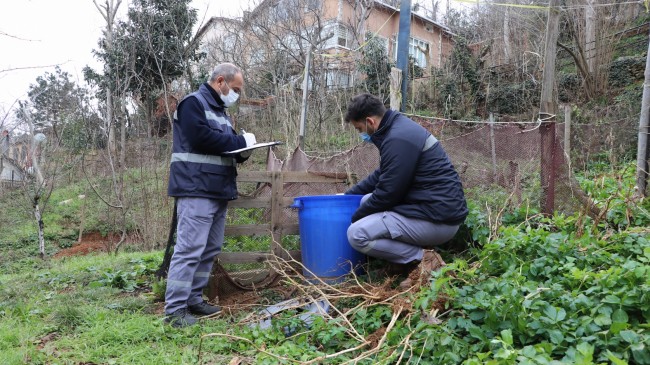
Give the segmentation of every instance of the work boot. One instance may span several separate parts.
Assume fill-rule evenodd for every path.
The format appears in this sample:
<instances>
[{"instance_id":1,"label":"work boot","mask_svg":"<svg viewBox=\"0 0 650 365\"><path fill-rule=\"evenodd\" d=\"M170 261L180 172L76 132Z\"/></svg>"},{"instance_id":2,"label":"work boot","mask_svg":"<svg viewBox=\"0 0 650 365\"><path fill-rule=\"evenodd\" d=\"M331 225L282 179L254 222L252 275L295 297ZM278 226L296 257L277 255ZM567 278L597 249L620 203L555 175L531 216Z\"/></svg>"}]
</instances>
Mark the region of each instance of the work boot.
<instances>
[{"instance_id":1,"label":"work boot","mask_svg":"<svg viewBox=\"0 0 650 365\"><path fill-rule=\"evenodd\" d=\"M446 265L446 264L441 257L436 251L432 250L425 250L424 253L423 258L420 264L422 272L425 273L428 279L430 272L438 270Z\"/></svg>"},{"instance_id":2,"label":"work boot","mask_svg":"<svg viewBox=\"0 0 650 365\"><path fill-rule=\"evenodd\" d=\"M419 261L410 262L405 264L401 264L388 262L387 265L387 271L388 275L392 276L403 275L407 275L419 265Z\"/></svg>"},{"instance_id":3,"label":"work boot","mask_svg":"<svg viewBox=\"0 0 650 365\"><path fill-rule=\"evenodd\" d=\"M221 308L220 307L211 305L204 301L202 302L197 304L191 305L188 306L189 311L193 314L195 315L206 316L212 315L220 312Z\"/></svg>"},{"instance_id":4,"label":"work boot","mask_svg":"<svg viewBox=\"0 0 650 365\"><path fill-rule=\"evenodd\" d=\"M175 328L183 328L191 326L197 323L198 319L188 312L188 308L181 308L174 312L165 316L165 322L169 324Z\"/></svg>"},{"instance_id":5,"label":"work boot","mask_svg":"<svg viewBox=\"0 0 650 365\"><path fill-rule=\"evenodd\" d=\"M408 277L399 284L399 288L402 290L407 290L415 285L421 285L429 279L432 271L438 270L442 267L446 265L445 263L438 253L432 250L425 250L422 259L417 267L410 273Z\"/></svg>"}]
</instances>

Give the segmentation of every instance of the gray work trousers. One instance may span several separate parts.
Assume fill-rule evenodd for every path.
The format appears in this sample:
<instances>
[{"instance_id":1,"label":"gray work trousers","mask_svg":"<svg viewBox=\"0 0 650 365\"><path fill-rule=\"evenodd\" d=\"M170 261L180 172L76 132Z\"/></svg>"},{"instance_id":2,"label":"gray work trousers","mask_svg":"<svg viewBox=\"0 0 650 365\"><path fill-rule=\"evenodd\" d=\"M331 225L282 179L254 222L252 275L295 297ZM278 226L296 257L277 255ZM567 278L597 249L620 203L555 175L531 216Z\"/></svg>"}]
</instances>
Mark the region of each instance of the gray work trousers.
<instances>
[{"instance_id":1,"label":"gray work trousers","mask_svg":"<svg viewBox=\"0 0 650 365\"><path fill-rule=\"evenodd\" d=\"M367 216L351 224L347 231L348 241L354 249L371 257L382 259L394 263L403 264L422 259L424 250L443 244L453 238L460 226L437 223L419 219L409 218L391 211L384 211ZM362 205L371 194L366 194L361 201Z\"/></svg>"},{"instance_id":2,"label":"gray work trousers","mask_svg":"<svg viewBox=\"0 0 650 365\"><path fill-rule=\"evenodd\" d=\"M168 274L165 298L166 302L165 313L170 314L182 308L203 302L202 291L207 285L215 256L220 252L224 241L225 221L228 201L204 198L182 197L177 199L177 238Z\"/></svg>"}]
</instances>

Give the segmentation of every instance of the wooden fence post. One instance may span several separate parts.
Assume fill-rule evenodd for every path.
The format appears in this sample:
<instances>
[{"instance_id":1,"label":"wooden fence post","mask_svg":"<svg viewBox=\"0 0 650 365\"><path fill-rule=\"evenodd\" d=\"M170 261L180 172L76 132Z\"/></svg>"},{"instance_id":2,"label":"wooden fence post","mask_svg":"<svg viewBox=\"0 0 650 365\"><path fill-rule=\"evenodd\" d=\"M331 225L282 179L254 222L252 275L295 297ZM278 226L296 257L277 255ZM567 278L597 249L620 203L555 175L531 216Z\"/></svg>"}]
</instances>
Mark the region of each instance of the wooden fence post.
<instances>
[{"instance_id":1,"label":"wooden fence post","mask_svg":"<svg viewBox=\"0 0 650 365\"><path fill-rule=\"evenodd\" d=\"M493 113L490 113L489 118L490 137L491 151L493 171L493 183L498 184L497 160L496 151L496 147L494 131L494 118Z\"/></svg>"},{"instance_id":2,"label":"wooden fence post","mask_svg":"<svg viewBox=\"0 0 650 365\"><path fill-rule=\"evenodd\" d=\"M558 7L559 0L551 0L549 6L549 11L545 43L544 64L540 102L540 109L539 116L541 125L540 130L541 156L540 176L542 192L540 202L540 209L542 213L548 215L552 214L554 210L555 190L555 185L557 161L556 140L556 117L555 119L556 106L553 96L553 92L555 77L555 66L560 13Z\"/></svg>"},{"instance_id":3,"label":"wooden fence post","mask_svg":"<svg viewBox=\"0 0 650 365\"><path fill-rule=\"evenodd\" d=\"M570 143L571 131L571 107L568 103L565 107L565 112L564 139L564 143L563 147L566 161L570 164L570 153L571 147Z\"/></svg>"}]
</instances>

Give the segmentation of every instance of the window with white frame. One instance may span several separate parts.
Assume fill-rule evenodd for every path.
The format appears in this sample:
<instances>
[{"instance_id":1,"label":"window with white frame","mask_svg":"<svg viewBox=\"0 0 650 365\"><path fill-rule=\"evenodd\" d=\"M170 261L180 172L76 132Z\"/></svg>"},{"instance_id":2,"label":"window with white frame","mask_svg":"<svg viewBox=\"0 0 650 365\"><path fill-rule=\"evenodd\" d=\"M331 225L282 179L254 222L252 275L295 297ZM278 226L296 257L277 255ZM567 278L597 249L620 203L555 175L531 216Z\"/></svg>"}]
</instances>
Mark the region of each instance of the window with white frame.
<instances>
[{"instance_id":1,"label":"window with white frame","mask_svg":"<svg viewBox=\"0 0 650 365\"><path fill-rule=\"evenodd\" d=\"M352 78L351 74L349 70L344 70L336 68L331 68L326 71L326 85L328 89L334 89L347 88L352 86Z\"/></svg>"},{"instance_id":2,"label":"window with white frame","mask_svg":"<svg viewBox=\"0 0 650 365\"><path fill-rule=\"evenodd\" d=\"M429 47L429 43L416 38L410 37L409 42L409 55L413 57L417 66L424 68L426 68L428 59ZM394 48L393 53L394 59L397 59L397 55L398 45L397 37L395 35L394 40Z\"/></svg>"},{"instance_id":3,"label":"window with white frame","mask_svg":"<svg viewBox=\"0 0 650 365\"><path fill-rule=\"evenodd\" d=\"M337 44L342 47L349 48L351 44L350 33L348 29L345 25L339 24L338 23L338 27Z\"/></svg>"},{"instance_id":4,"label":"window with white frame","mask_svg":"<svg viewBox=\"0 0 650 365\"><path fill-rule=\"evenodd\" d=\"M237 43L236 35L234 34L228 34L224 36L223 36L221 40L224 49L231 51L234 50L235 47Z\"/></svg>"},{"instance_id":5,"label":"window with white frame","mask_svg":"<svg viewBox=\"0 0 650 365\"><path fill-rule=\"evenodd\" d=\"M352 42L351 39L351 33L345 25L338 23L331 23L326 25L323 29L322 37L326 38L329 37L325 44L325 48L342 47L346 48L350 48Z\"/></svg>"}]
</instances>

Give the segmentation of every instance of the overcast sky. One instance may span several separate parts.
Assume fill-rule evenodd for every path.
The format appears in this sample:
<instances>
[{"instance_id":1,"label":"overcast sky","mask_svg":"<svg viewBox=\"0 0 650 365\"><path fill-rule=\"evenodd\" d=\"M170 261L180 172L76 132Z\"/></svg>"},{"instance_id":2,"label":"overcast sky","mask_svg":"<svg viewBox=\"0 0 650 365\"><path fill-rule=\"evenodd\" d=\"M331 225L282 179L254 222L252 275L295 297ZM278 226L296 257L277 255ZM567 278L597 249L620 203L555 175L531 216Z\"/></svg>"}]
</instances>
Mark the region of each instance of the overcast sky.
<instances>
[{"instance_id":1,"label":"overcast sky","mask_svg":"<svg viewBox=\"0 0 650 365\"><path fill-rule=\"evenodd\" d=\"M82 70L87 65L99 70L100 66L92 55L92 49L97 48L97 42L105 23L92 0L17 0L5 5L0 13L0 82L0 120L17 99L25 99L30 84L35 83L36 78L48 72L54 72L54 66L58 65L83 84ZM198 22L202 24L212 16L239 16L242 9L247 9L249 0L193 0L191 5L199 10ZM131 1L123 0L120 7L123 15ZM100 5L105 0L97 0Z\"/></svg>"}]
</instances>

